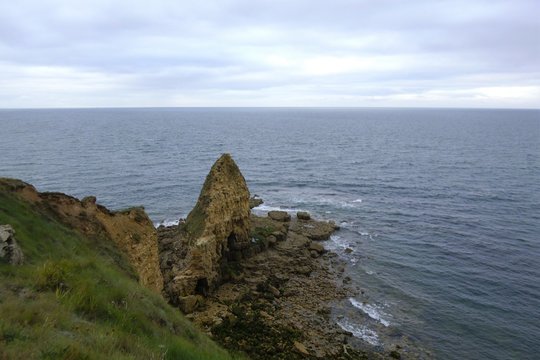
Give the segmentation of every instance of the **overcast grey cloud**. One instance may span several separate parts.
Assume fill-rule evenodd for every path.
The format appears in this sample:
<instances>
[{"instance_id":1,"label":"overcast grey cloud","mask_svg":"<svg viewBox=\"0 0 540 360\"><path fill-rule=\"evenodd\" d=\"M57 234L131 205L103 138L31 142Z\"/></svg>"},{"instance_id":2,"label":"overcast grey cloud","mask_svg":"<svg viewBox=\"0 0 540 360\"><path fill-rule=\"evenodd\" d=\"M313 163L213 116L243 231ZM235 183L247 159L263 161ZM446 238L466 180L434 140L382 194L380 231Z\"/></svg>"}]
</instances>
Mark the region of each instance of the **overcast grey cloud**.
<instances>
[{"instance_id":1,"label":"overcast grey cloud","mask_svg":"<svg viewBox=\"0 0 540 360\"><path fill-rule=\"evenodd\" d=\"M460 107L540 107L540 0L497 1L388 1L335 0L331 1L263 1L231 0L209 1L78 1L0 0L0 107L189 106L437 106Z\"/></svg>"}]
</instances>

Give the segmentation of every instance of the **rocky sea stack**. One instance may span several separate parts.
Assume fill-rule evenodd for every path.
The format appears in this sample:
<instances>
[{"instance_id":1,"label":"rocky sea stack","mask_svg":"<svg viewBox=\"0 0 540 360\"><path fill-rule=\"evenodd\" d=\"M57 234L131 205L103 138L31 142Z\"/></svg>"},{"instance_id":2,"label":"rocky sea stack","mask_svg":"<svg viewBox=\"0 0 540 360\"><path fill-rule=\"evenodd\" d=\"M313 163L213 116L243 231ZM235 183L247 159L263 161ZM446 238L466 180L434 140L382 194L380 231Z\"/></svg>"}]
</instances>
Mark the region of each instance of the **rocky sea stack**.
<instances>
[{"instance_id":1,"label":"rocky sea stack","mask_svg":"<svg viewBox=\"0 0 540 360\"><path fill-rule=\"evenodd\" d=\"M238 260L249 255L250 239L250 195L244 178L235 162L229 154L224 154L215 163L207 176L196 205L180 228L172 241L166 240L160 242L166 246L173 242L178 246L165 252L162 256L162 268L167 279L165 290L170 301L179 305L187 312L195 305L199 296L205 296L219 285L223 277L222 272L228 260L234 259Z\"/></svg>"}]
</instances>

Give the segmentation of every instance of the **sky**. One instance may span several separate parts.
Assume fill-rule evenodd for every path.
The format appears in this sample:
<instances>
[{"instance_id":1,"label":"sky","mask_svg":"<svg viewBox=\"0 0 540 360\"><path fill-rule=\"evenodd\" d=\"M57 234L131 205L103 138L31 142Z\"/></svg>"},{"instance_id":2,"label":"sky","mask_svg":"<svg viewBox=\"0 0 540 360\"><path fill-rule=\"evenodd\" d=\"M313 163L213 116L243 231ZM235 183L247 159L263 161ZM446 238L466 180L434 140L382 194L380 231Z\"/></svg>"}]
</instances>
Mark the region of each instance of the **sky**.
<instances>
[{"instance_id":1,"label":"sky","mask_svg":"<svg viewBox=\"0 0 540 360\"><path fill-rule=\"evenodd\" d=\"M540 0L483 1L407 0L286 0L203 0L101 1L0 0L0 108L87 107L275 106L372 107L445 107L540 108Z\"/></svg>"}]
</instances>

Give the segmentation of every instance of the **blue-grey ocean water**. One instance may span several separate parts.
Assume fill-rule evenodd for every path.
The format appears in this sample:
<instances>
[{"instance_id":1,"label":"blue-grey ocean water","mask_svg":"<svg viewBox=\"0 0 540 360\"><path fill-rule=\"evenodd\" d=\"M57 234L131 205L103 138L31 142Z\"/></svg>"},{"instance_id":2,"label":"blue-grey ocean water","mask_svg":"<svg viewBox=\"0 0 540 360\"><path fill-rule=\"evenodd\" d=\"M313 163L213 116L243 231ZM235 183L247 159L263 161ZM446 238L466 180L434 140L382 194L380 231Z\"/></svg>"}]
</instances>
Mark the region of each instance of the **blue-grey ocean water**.
<instances>
[{"instance_id":1,"label":"blue-grey ocean water","mask_svg":"<svg viewBox=\"0 0 540 360\"><path fill-rule=\"evenodd\" d=\"M113 209L143 204L155 222L172 221L186 215L194 205L208 170L221 153L230 152L243 172L252 193L260 195L266 202L258 211L278 207L308 210L318 217L337 220L343 226L327 244L348 261L354 283L365 291L349 301L349 316L340 319L342 326L375 346L382 346L392 336L406 335L432 351L439 359L536 359L540 354L540 110L364 109L95 109L91 110L0 110L0 176L20 178L35 185L41 191L60 191L76 196L97 195L99 202ZM350 255L343 251L347 246L354 250Z\"/></svg>"}]
</instances>

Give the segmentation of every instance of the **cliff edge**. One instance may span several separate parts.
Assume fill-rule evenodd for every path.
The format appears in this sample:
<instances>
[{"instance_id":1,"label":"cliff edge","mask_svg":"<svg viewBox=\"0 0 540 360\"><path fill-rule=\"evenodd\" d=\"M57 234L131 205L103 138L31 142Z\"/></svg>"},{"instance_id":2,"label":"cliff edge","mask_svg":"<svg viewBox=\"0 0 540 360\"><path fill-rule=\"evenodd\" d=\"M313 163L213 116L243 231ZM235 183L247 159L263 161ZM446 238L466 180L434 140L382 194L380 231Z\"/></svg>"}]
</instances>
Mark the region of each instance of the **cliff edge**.
<instances>
[{"instance_id":1,"label":"cliff edge","mask_svg":"<svg viewBox=\"0 0 540 360\"><path fill-rule=\"evenodd\" d=\"M156 291L150 291L136 281L137 275L126 254L109 237L110 227L117 225L119 233L128 224L140 229L148 226L138 209L118 214L109 214L89 197L82 203L64 195L39 193L31 186L18 180L0 179L0 236L3 240L4 259L0 259L0 359L132 359L136 360L159 359L205 359L228 360L233 358L188 321L177 309L170 306ZM80 219L68 213L75 210L84 212ZM144 232L133 230L132 235L139 234L144 243ZM16 253L24 253L24 262L13 260L23 260ZM77 227L66 225L69 220ZM15 252L15 244L21 248Z\"/></svg>"},{"instance_id":2,"label":"cliff edge","mask_svg":"<svg viewBox=\"0 0 540 360\"><path fill-rule=\"evenodd\" d=\"M38 192L34 186L16 179L0 178L0 189L14 194L48 213L54 214L55 218L70 228L78 231L87 237L103 237L111 240L128 258L131 265L135 270L142 285L159 293L163 290L163 280L159 265L158 256L157 234L153 224L141 206L117 212L112 212L96 203L96 198L92 196L80 200L65 194L53 192Z\"/></svg>"}]
</instances>

